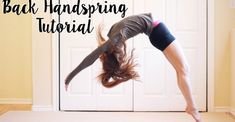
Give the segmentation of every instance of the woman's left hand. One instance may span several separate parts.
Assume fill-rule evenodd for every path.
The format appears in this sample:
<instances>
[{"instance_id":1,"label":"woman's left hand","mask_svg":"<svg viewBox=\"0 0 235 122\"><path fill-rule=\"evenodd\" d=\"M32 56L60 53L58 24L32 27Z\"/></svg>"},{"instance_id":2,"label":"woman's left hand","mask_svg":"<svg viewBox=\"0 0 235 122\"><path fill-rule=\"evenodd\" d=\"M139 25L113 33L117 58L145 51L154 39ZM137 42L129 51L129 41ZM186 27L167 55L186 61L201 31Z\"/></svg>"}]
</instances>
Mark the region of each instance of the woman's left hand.
<instances>
[{"instance_id":1,"label":"woman's left hand","mask_svg":"<svg viewBox=\"0 0 235 122\"><path fill-rule=\"evenodd\" d=\"M65 85L65 89L67 93L68 87L68 85Z\"/></svg>"}]
</instances>

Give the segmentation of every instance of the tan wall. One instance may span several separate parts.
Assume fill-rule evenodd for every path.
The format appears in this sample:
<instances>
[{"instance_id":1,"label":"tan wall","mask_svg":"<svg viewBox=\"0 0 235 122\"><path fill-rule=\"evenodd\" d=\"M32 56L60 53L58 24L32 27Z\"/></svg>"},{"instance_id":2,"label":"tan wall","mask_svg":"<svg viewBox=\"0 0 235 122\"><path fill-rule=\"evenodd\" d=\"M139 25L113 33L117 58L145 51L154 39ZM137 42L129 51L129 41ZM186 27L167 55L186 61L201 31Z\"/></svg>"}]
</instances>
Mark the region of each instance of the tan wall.
<instances>
[{"instance_id":1,"label":"tan wall","mask_svg":"<svg viewBox=\"0 0 235 122\"><path fill-rule=\"evenodd\" d=\"M235 28L235 8L231 9L229 4L231 0L215 0L215 106L229 106L230 104L230 94L231 68L231 51L230 44L231 46L230 37L230 33L232 28Z\"/></svg>"},{"instance_id":2,"label":"tan wall","mask_svg":"<svg viewBox=\"0 0 235 122\"><path fill-rule=\"evenodd\" d=\"M231 85L231 110L235 116L235 27L231 33L231 40L232 42L231 47L233 47L231 53L232 51L232 61L231 59L232 63L232 67L231 65L232 71L231 69L232 74Z\"/></svg>"},{"instance_id":3,"label":"tan wall","mask_svg":"<svg viewBox=\"0 0 235 122\"><path fill-rule=\"evenodd\" d=\"M31 53L32 55L31 46L31 37L32 33L31 26L32 24L31 19L31 15L25 15L19 16L12 14L3 15L2 10L2 2L1 0L0 13L0 68L0 100L4 99L8 101L13 99L18 100L24 100L26 99L30 101L32 98L32 82L31 77L32 79L31 66L32 68L31 60L32 58ZM24 4L24 0L19 2Z\"/></svg>"}]
</instances>

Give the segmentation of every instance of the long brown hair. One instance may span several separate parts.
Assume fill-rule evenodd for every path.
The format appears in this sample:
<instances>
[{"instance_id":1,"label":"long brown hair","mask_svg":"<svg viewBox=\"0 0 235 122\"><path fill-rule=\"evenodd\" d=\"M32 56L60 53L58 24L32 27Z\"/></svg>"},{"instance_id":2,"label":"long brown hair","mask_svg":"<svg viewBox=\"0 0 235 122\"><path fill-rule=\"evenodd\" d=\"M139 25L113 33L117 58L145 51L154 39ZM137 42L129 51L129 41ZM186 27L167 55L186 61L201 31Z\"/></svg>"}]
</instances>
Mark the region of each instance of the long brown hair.
<instances>
[{"instance_id":1,"label":"long brown hair","mask_svg":"<svg viewBox=\"0 0 235 122\"><path fill-rule=\"evenodd\" d=\"M131 79L135 79L140 76L134 71L134 67L137 65L134 62L133 53L134 49L132 49L131 54L130 56L127 56L126 51L126 45L123 39L122 40L118 40L120 41L123 48L112 45L112 48L108 48L110 49L106 52L100 55L100 59L102 63L103 69L103 73L101 73L98 77L100 80L103 86L109 88L113 87L123 82L127 81ZM99 45L101 45L106 41L102 35L102 27L100 24L97 31L97 37ZM110 78L112 78L112 81L110 81Z\"/></svg>"}]
</instances>

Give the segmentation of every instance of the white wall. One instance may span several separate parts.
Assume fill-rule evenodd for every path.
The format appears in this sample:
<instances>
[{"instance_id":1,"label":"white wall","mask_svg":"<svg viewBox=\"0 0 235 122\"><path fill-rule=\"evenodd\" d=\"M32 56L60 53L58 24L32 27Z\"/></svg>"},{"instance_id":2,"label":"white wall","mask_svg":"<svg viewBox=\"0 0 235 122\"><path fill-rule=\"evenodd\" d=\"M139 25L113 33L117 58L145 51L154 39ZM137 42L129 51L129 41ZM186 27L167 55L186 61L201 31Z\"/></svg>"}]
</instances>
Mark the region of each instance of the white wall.
<instances>
[{"instance_id":1,"label":"white wall","mask_svg":"<svg viewBox=\"0 0 235 122\"><path fill-rule=\"evenodd\" d=\"M32 63L33 91L33 110L51 110L52 108L52 52L51 43L52 37L51 39L51 34L44 33L40 33L38 30L38 22L35 17L44 17L45 21L49 22L52 16L41 11L37 11L39 12L37 14L32 16L32 55L33 53ZM35 0L35 3L42 8L43 4L44 1L40 0ZM44 9L40 9L38 10L43 10Z\"/></svg>"}]
</instances>

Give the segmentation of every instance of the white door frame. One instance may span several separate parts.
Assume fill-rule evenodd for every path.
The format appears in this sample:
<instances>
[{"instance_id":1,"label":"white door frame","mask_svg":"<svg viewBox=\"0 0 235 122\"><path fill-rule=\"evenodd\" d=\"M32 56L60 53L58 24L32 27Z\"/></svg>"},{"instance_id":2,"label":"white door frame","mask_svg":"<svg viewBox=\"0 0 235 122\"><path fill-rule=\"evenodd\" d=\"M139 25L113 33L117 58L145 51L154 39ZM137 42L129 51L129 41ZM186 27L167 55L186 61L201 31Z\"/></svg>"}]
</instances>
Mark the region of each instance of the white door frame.
<instances>
[{"instance_id":1,"label":"white door frame","mask_svg":"<svg viewBox=\"0 0 235 122\"><path fill-rule=\"evenodd\" d=\"M207 111L212 112L214 111L214 0L207 0L207 86ZM58 40L59 34L57 33L53 33L55 34L52 34L52 75L52 106L54 111L59 111L59 82L58 84L59 78L59 56L58 47L59 45ZM54 14L52 16L53 19L58 20L58 15ZM53 0L54 4L58 4L59 1L54 1Z\"/></svg>"}]
</instances>

